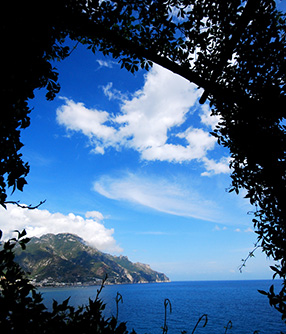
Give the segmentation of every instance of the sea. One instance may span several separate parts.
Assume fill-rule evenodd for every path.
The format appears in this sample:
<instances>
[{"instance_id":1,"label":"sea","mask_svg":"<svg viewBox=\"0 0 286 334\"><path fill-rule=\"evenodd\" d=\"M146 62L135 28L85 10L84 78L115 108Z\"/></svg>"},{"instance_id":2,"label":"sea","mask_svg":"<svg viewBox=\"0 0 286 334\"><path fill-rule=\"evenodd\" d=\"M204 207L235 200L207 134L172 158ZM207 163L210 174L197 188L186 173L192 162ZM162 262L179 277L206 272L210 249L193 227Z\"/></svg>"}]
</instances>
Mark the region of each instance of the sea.
<instances>
[{"instance_id":1,"label":"sea","mask_svg":"<svg viewBox=\"0 0 286 334\"><path fill-rule=\"evenodd\" d=\"M164 301L167 305L166 322L168 329L168 334L180 334L184 331L191 334L198 322L194 334L250 334L254 333L265 334L275 334L286 333L286 325L281 319L280 313L270 306L267 296L260 294L257 290L268 290L273 283L278 293L282 282L274 280L241 280L239 281L198 281L116 285L108 285L104 287L100 295L101 299L106 303L105 316L116 315L116 297L117 293L121 294L123 302L119 302L119 308L118 321L127 322L127 331L135 330L137 334L162 334L162 329L164 325L165 313ZM95 299L99 286L76 287L44 288L38 289L42 294L46 307L51 310L53 299L60 302L70 297L70 305L77 306L88 304L88 298ZM207 317L207 325L204 324Z\"/></svg>"}]
</instances>

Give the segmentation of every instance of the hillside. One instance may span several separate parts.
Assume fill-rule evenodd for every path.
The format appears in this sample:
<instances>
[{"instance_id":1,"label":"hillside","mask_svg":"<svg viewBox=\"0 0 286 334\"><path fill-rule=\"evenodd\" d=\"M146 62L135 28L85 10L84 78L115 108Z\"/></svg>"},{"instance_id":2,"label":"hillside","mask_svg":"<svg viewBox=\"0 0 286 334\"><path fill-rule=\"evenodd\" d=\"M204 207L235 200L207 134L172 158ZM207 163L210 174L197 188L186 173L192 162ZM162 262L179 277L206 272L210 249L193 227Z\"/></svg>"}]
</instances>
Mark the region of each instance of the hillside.
<instances>
[{"instance_id":1,"label":"hillside","mask_svg":"<svg viewBox=\"0 0 286 334\"><path fill-rule=\"evenodd\" d=\"M69 284L97 284L108 274L108 279L107 283L115 284L130 283L167 282L170 280L163 274L152 270L149 265L138 263L132 263L127 257L123 256L118 257L103 253L95 248L89 246L79 237L72 234L65 233L61 234L46 234L39 238L33 237L24 252L17 248L16 255L16 260L22 267L25 271L29 273L32 280L37 284L46 285Z\"/></svg>"}]
</instances>

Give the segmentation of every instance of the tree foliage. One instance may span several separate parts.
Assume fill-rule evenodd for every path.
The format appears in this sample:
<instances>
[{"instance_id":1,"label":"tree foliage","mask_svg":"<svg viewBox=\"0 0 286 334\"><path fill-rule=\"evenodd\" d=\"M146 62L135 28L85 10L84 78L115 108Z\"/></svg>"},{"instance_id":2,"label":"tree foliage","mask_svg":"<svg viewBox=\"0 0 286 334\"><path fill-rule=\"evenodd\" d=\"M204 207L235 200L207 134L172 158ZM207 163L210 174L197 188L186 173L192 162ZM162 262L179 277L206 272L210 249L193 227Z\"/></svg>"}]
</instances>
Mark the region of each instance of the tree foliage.
<instances>
[{"instance_id":1,"label":"tree foliage","mask_svg":"<svg viewBox=\"0 0 286 334\"><path fill-rule=\"evenodd\" d=\"M22 191L29 168L19 152L22 145L20 141L20 130L29 126L29 109L26 101L34 97L34 89L46 87L48 99L52 99L59 90L58 74L51 64L54 59L61 60L68 56L70 51L64 44L67 37L88 47L93 53L100 51L117 59L125 69L134 72L141 68L149 69L153 61L203 88L202 103L209 99L213 115L219 115L221 120L213 134L221 145L229 148L231 157L230 166L232 170L230 191L246 190L246 196L255 207L253 220L259 243L266 254L278 262L273 273L284 279L283 289L277 295L271 290L268 294L271 303L286 317L286 260L285 201L286 195L285 172L285 126L283 122L285 115L285 15L276 11L275 0L212 0L167 0L163 1L149 0L127 0L109 1L84 0L38 1L31 0L25 2L4 0L1 4L1 22L4 50L4 88L2 92L3 111L0 123L1 132L0 189L0 204L5 206L7 186Z\"/></svg>"}]
</instances>

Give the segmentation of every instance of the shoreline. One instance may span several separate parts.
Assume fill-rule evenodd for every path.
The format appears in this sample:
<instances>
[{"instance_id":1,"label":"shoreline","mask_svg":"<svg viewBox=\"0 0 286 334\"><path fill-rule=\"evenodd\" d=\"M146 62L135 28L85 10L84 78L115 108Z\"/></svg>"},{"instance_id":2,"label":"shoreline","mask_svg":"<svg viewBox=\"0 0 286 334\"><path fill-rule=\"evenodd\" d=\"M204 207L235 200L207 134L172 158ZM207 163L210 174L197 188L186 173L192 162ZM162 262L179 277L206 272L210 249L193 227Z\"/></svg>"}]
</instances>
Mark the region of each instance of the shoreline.
<instances>
[{"instance_id":1,"label":"shoreline","mask_svg":"<svg viewBox=\"0 0 286 334\"><path fill-rule=\"evenodd\" d=\"M31 281L32 285L37 288L55 288L76 287L84 287L97 286L101 286L103 281L104 280L98 280L100 281L82 282L75 282L71 283L67 282L50 282L52 283L46 282L35 282ZM104 286L111 285L126 285L143 284L164 283L170 283L171 281L169 280L167 281L151 281L131 282L104 282Z\"/></svg>"},{"instance_id":2,"label":"shoreline","mask_svg":"<svg viewBox=\"0 0 286 334\"><path fill-rule=\"evenodd\" d=\"M172 280L166 281L157 281L133 282L135 283L129 282L123 282L119 283L105 282L103 286L124 285L136 285L160 283L184 283L188 282L195 283L213 283L215 282L220 283L227 282L225 283L236 282L263 282L267 281L271 284L283 284L283 279L261 278L254 279L226 280L184 280L170 281ZM55 282L47 283L35 282L31 281L32 285L37 288L58 288L81 287L102 286L102 280L97 281L85 282L76 282L72 283L64 282Z\"/></svg>"}]
</instances>

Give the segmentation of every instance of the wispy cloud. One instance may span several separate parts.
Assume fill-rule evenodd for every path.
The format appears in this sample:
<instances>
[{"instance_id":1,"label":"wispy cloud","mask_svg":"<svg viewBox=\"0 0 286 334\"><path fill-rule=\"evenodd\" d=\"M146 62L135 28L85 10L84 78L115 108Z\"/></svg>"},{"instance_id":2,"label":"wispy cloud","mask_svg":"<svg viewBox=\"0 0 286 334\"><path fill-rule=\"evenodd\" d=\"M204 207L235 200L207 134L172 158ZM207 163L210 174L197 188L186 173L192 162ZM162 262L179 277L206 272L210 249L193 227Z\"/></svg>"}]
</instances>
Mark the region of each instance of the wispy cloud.
<instances>
[{"instance_id":1,"label":"wispy cloud","mask_svg":"<svg viewBox=\"0 0 286 334\"><path fill-rule=\"evenodd\" d=\"M116 62L112 61L108 60L110 61L99 59L96 60L100 67L114 68L112 67L116 64L117 64Z\"/></svg>"},{"instance_id":2,"label":"wispy cloud","mask_svg":"<svg viewBox=\"0 0 286 334\"><path fill-rule=\"evenodd\" d=\"M138 232L135 234L140 235L150 235L155 236L170 235L166 232L158 231L146 231L144 232Z\"/></svg>"},{"instance_id":3,"label":"wispy cloud","mask_svg":"<svg viewBox=\"0 0 286 334\"><path fill-rule=\"evenodd\" d=\"M6 239L12 236L12 231L26 229L27 233L29 237L36 236L38 237L47 233L72 233L81 237L91 245L99 249L99 250L114 253L121 253L122 249L117 244L113 236L114 230L112 229L107 229L103 224L103 215L97 211L87 212L85 218L71 213L67 215L59 213L51 213L47 210L43 210L37 209L33 210L23 209L12 205L8 205L6 210L0 210L0 225Z\"/></svg>"},{"instance_id":4,"label":"wispy cloud","mask_svg":"<svg viewBox=\"0 0 286 334\"><path fill-rule=\"evenodd\" d=\"M213 201L205 198L189 185L187 186L161 178L143 176L130 173L126 173L117 177L103 176L94 183L94 190L98 193L110 199L121 201L126 201L140 205L158 211L178 216L191 217L208 221L221 222L223 216L220 207Z\"/></svg>"},{"instance_id":5,"label":"wispy cloud","mask_svg":"<svg viewBox=\"0 0 286 334\"><path fill-rule=\"evenodd\" d=\"M214 231L223 231L227 230L227 227L225 226L221 227L217 225L216 225L213 230Z\"/></svg>"},{"instance_id":6,"label":"wispy cloud","mask_svg":"<svg viewBox=\"0 0 286 334\"><path fill-rule=\"evenodd\" d=\"M128 98L127 94L122 93L121 91L115 88L113 88L113 83L111 82L110 81L107 85L103 86L102 87L104 94L110 100L114 100L123 101L127 99Z\"/></svg>"},{"instance_id":7,"label":"wispy cloud","mask_svg":"<svg viewBox=\"0 0 286 334\"><path fill-rule=\"evenodd\" d=\"M239 228L235 229L235 232L239 232L250 233L254 233L254 230L251 228L249 227L247 228L243 230L242 230Z\"/></svg>"},{"instance_id":8,"label":"wispy cloud","mask_svg":"<svg viewBox=\"0 0 286 334\"><path fill-rule=\"evenodd\" d=\"M104 87L104 93L110 99L119 99L121 113L115 114L101 110L87 108L83 103L65 99L65 103L57 111L57 121L68 130L81 132L89 138L94 153L104 154L106 149L110 147L117 149L130 148L139 152L142 160L153 161L165 161L179 163L195 160L200 162L206 171L203 175L209 175L229 172L227 158L216 161L207 156L217 146L215 138L208 133L217 123L218 117L210 115L208 106L199 109L198 102L201 91L197 87L186 80L158 66L154 66L146 75L143 87L135 92L131 98L113 88L111 83ZM200 110L198 115L201 121L201 128L189 125L196 110Z\"/></svg>"}]
</instances>

